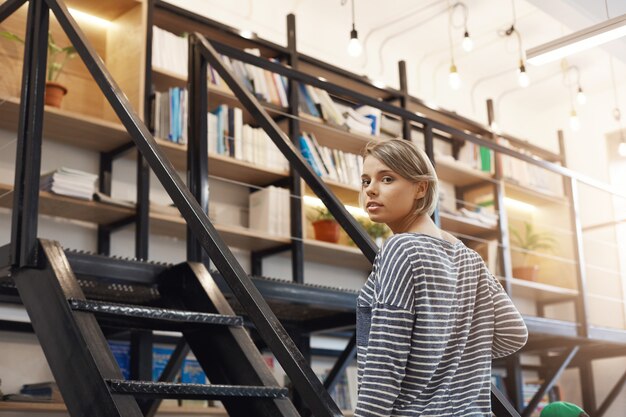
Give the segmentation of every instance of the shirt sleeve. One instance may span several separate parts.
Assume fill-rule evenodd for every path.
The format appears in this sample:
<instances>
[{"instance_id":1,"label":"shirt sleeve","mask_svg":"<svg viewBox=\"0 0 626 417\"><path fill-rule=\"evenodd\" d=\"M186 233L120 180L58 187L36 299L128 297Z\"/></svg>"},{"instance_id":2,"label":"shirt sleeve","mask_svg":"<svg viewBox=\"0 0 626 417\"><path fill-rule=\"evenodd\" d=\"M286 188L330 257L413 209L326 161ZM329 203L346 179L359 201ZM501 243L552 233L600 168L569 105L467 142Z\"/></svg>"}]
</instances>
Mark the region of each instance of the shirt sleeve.
<instances>
[{"instance_id":1,"label":"shirt sleeve","mask_svg":"<svg viewBox=\"0 0 626 417\"><path fill-rule=\"evenodd\" d=\"M510 355L524 346L528 337L528 333L527 328L522 317L501 285L493 275L485 268L485 273L487 274L489 282L489 290L491 295L494 308L494 336L492 348L492 354L493 358L499 358Z\"/></svg>"},{"instance_id":2,"label":"shirt sleeve","mask_svg":"<svg viewBox=\"0 0 626 417\"><path fill-rule=\"evenodd\" d=\"M390 415L400 392L400 387L405 375L408 357L411 349L411 341L414 324L414 284L408 246L393 238L383 247L376 271L370 329L365 360L355 413L355 417L386 417Z\"/></svg>"}]
</instances>

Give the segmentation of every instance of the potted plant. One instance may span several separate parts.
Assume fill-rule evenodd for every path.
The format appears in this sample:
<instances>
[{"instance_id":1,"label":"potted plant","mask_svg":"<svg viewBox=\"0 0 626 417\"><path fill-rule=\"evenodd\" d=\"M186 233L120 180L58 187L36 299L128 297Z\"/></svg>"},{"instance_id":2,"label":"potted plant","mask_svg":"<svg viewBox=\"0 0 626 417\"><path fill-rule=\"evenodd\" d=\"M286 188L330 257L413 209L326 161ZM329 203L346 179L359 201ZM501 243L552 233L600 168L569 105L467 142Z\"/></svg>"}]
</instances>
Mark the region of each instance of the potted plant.
<instances>
[{"instance_id":1,"label":"potted plant","mask_svg":"<svg viewBox=\"0 0 626 417\"><path fill-rule=\"evenodd\" d=\"M524 232L523 236L519 231L510 228L511 236L511 242L516 246L524 251L522 255L522 265L513 268L513 276L517 278L532 281L536 281L539 273L539 265L535 264L529 264L530 255L537 250L552 251L556 242L548 232L536 232L532 224L528 222L524 222Z\"/></svg>"},{"instance_id":2,"label":"potted plant","mask_svg":"<svg viewBox=\"0 0 626 417\"><path fill-rule=\"evenodd\" d=\"M340 236L340 229L339 225L327 208L323 206L311 207L309 218L312 223L314 229L315 239L318 240L333 243L338 243Z\"/></svg>"},{"instance_id":3,"label":"potted plant","mask_svg":"<svg viewBox=\"0 0 626 417\"><path fill-rule=\"evenodd\" d=\"M357 217L357 221L362 225L368 234L368 235L372 237L377 245L377 246L381 247L385 239L391 235L391 231L387 225L383 223L379 223L371 221L368 217Z\"/></svg>"},{"instance_id":4,"label":"potted plant","mask_svg":"<svg viewBox=\"0 0 626 417\"><path fill-rule=\"evenodd\" d=\"M68 92L67 88L63 85L57 82L59 76L67 62L71 59L76 56L76 49L72 46L61 47L55 43L51 32L48 35L48 63L45 92L45 104L56 107L60 107L63 96ZM4 38L24 44L24 40L11 32L3 31L0 34Z\"/></svg>"}]
</instances>

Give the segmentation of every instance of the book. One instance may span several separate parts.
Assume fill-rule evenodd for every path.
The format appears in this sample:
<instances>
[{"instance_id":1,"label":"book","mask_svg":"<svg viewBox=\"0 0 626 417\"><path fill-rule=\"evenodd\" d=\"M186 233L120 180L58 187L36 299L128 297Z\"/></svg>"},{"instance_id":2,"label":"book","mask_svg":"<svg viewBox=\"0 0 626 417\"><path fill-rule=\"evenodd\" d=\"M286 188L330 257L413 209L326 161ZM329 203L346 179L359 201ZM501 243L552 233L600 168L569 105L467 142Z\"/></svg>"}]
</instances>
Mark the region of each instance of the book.
<instances>
[{"instance_id":1,"label":"book","mask_svg":"<svg viewBox=\"0 0 626 417\"><path fill-rule=\"evenodd\" d=\"M92 200L96 187L97 175L64 167L55 170L42 175L40 179L40 190L47 191L57 194L87 200Z\"/></svg>"}]
</instances>

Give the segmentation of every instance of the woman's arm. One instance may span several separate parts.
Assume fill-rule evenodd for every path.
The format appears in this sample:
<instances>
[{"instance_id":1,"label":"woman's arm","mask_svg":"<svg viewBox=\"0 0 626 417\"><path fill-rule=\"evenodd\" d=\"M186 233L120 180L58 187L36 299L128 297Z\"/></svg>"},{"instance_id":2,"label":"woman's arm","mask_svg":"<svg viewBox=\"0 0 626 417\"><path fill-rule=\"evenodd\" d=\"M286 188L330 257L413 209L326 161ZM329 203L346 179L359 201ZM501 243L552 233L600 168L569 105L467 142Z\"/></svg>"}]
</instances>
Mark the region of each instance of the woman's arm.
<instances>
[{"instance_id":1,"label":"woman's arm","mask_svg":"<svg viewBox=\"0 0 626 417\"><path fill-rule=\"evenodd\" d=\"M384 417L389 416L400 392L400 385L405 375L408 357L411 347L411 339L414 325L413 298L414 286L407 245L400 240L391 238L383 248L379 257L377 266L370 328L366 354L355 413L355 417Z\"/></svg>"},{"instance_id":2,"label":"woman's arm","mask_svg":"<svg viewBox=\"0 0 626 417\"><path fill-rule=\"evenodd\" d=\"M494 309L494 336L492 348L492 357L498 358L511 355L525 345L528 337L528 331L522 317L501 285L485 266L484 271L487 275L490 293L492 298Z\"/></svg>"}]
</instances>

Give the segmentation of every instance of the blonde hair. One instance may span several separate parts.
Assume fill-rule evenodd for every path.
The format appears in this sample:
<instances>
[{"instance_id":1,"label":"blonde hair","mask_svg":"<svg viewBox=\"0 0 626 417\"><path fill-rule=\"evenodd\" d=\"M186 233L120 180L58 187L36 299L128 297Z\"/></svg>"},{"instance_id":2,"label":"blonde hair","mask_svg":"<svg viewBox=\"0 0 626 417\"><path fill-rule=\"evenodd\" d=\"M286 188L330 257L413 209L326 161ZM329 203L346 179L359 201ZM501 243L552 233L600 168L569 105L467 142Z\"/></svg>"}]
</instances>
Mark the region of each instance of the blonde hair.
<instances>
[{"instance_id":1,"label":"blonde hair","mask_svg":"<svg viewBox=\"0 0 626 417\"><path fill-rule=\"evenodd\" d=\"M437 205L439 197L439 182L434 168L425 152L417 147L410 141L402 139L391 139L387 140L378 140L370 141L366 146L362 155L364 159L370 156L375 158L387 166L396 173L407 180L415 183L427 181L427 191L423 198L417 201L413 213L415 217L425 214L432 215ZM365 198L363 190L361 191L360 198L362 207Z\"/></svg>"}]
</instances>

